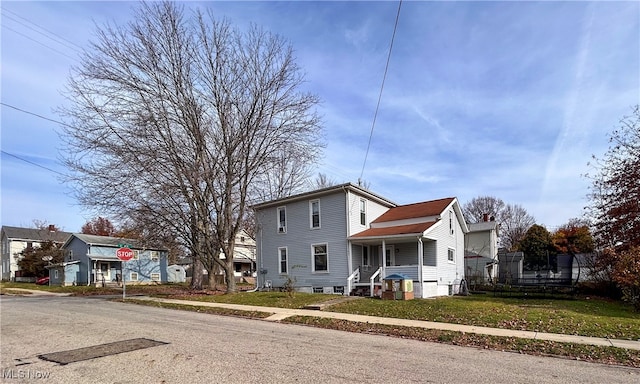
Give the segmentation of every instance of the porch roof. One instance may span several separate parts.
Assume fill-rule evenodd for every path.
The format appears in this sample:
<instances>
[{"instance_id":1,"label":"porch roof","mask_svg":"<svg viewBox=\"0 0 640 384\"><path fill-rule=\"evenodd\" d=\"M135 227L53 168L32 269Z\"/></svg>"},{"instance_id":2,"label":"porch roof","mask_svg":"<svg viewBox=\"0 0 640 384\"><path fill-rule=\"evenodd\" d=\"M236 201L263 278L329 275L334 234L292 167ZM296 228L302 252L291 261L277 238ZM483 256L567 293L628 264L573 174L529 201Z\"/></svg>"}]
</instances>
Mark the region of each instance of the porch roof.
<instances>
[{"instance_id":1,"label":"porch roof","mask_svg":"<svg viewBox=\"0 0 640 384\"><path fill-rule=\"evenodd\" d=\"M433 226L437 222L425 222L421 223L395 226L378 228L369 228L350 237L349 239L358 239L377 238L392 237L412 235L418 236L422 236L426 230Z\"/></svg>"}]
</instances>

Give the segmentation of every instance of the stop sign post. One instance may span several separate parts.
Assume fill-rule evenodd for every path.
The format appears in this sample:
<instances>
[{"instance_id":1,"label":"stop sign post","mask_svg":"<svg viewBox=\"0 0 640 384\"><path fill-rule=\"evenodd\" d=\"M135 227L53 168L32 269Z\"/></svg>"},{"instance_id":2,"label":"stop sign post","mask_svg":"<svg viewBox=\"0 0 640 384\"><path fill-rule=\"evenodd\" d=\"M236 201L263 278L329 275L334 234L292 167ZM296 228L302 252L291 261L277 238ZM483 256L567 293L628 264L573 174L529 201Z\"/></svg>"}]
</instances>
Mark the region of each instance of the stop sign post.
<instances>
[{"instance_id":1,"label":"stop sign post","mask_svg":"<svg viewBox=\"0 0 640 384\"><path fill-rule=\"evenodd\" d=\"M130 248L126 247L120 247L116 252L116 254L117 258L121 260L123 264L122 270L123 292L123 300L125 300L126 294L126 276L124 270L124 263L132 259L134 255L134 253Z\"/></svg>"}]
</instances>

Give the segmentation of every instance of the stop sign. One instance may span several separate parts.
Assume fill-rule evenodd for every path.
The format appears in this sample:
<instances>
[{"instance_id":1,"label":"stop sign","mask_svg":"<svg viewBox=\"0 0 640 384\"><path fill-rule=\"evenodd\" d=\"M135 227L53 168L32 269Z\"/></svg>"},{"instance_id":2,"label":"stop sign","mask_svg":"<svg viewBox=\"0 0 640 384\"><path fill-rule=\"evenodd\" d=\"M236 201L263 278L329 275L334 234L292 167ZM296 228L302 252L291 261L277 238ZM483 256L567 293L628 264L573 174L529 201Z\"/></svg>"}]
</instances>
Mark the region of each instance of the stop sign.
<instances>
[{"instance_id":1,"label":"stop sign","mask_svg":"<svg viewBox=\"0 0 640 384\"><path fill-rule=\"evenodd\" d=\"M116 254L117 258L123 261L127 261L133 258L134 254L134 253L131 249L124 247L123 248L119 248L116 252Z\"/></svg>"}]
</instances>

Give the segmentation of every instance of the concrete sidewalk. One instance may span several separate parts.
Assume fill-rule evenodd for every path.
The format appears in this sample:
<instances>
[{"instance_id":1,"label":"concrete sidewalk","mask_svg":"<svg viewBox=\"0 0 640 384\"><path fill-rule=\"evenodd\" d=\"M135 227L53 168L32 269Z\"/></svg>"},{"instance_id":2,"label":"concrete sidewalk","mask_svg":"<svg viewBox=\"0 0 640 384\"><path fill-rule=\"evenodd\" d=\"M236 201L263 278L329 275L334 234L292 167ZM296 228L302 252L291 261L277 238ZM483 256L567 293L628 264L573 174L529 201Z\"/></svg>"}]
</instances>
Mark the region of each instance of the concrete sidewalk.
<instances>
[{"instance_id":1,"label":"concrete sidewalk","mask_svg":"<svg viewBox=\"0 0 640 384\"><path fill-rule=\"evenodd\" d=\"M291 316L307 316L337 319L358 322L391 325L470 333L507 337L512 337L580 344L623 348L627 349L640 350L640 341L602 338L528 331L523 331L465 325L446 323L404 319L371 316L303 309L293 309L218 303L156 298L145 296L139 296L134 299L195 306L224 308L236 310L252 311L272 313L273 314L265 319L269 321L278 321Z\"/></svg>"},{"instance_id":2,"label":"concrete sidewalk","mask_svg":"<svg viewBox=\"0 0 640 384\"><path fill-rule=\"evenodd\" d=\"M50 292L48 291L31 289L15 288L4 288L7 294L17 295L40 296L69 296L72 294L68 293Z\"/></svg>"}]
</instances>

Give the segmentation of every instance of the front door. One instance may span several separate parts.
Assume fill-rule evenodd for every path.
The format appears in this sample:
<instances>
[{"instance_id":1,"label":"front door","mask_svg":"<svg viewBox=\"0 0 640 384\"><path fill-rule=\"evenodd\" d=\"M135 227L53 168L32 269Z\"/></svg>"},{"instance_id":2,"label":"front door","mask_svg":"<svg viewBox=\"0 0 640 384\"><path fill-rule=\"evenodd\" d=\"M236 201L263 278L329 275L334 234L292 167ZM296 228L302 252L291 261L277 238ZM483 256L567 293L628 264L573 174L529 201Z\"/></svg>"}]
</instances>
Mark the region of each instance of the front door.
<instances>
[{"instance_id":1,"label":"front door","mask_svg":"<svg viewBox=\"0 0 640 384\"><path fill-rule=\"evenodd\" d=\"M385 252L386 267L392 266L395 266L395 255L393 246L387 246Z\"/></svg>"},{"instance_id":2,"label":"front door","mask_svg":"<svg viewBox=\"0 0 640 384\"><path fill-rule=\"evenodd\" d=\"M111 269L110 262L99 262L99 273L102 274L98 276L99 281L103 281L107 282L111 281L110 272Z\"/></svg>"}]
</instances>

